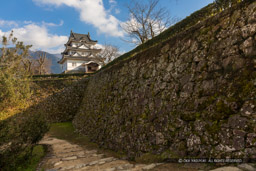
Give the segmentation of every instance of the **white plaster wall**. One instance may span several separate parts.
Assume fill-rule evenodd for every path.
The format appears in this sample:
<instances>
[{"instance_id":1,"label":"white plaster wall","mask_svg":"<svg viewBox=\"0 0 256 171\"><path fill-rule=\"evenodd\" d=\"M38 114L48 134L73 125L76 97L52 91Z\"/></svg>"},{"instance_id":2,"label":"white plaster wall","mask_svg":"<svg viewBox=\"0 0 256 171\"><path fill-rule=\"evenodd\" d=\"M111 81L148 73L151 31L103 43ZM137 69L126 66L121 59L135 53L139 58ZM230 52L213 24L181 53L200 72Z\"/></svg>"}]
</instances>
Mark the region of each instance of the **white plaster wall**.
<instances>
[{"instance_id":1,"label":"white plaster wall","mask_svg":"<svg viewBox=\"0 0 256 171\"><path fill-rule=\"evenodd\" d=\"M78 48L82 49L89 49L84 45L83 45Z\"/></svg>"},{"instance_id":2,"label":"white plaster wall","mask_svg":"<svg viewBox=\"0 0 256 171\"><path fill-rule=\"evenodd\" d=\"M79 68L84 68L84 66L80 66L86 61L74 60L67 60L67 70L70 70L68 71L73 70L79 70ZM72 66L73 61L74 62L76 63L76 66Z\"/></svg>"},{"instance_id":3,"label":"white plaster wall","mask_svg":"<svg viewBox=\"0 0 256 171\"><path fill-rule=\"evenodd\" d=\"M81 43L76 43L72 42L71 45L73 47L77 47L81 45Z\"/></svg>"},{"instance_id":4,"label":"white plaster wall","mask_svg":"<svg viewBox=\"0 0 256 171\"><path fill-rule=\"evenodd\" d=\"M62 65L62 72L66 71L67 69L67 61L65 61Z\"/></svg>"}]
</instances>

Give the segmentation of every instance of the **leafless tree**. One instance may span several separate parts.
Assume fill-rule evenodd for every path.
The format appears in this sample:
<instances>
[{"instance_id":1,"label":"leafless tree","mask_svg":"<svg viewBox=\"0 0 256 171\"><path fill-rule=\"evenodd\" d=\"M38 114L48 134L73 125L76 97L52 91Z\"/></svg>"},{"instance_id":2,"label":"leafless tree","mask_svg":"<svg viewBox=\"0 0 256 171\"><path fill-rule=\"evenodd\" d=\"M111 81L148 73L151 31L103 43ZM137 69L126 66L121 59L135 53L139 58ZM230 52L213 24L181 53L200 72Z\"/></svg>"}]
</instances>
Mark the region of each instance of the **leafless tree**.
<instances>
[{"instance_id":1,"label":"leafless tree","mask_svg":"<svg viewBox=\"0 0 256 171\"><path fill-rule=\"evenodd\" d=\"M33 74L33 68L35 67L33 67L35 63L35 60L29 55L24 57L23 56L22 60L21 60L23 65L26 72L30 74Z\"/></svg>"},{"instance_id":2,"label":"leafless tree","mask_svg":"<svg viewBox=\"0 0 256 171\"><path fill-rule=\"evenodd\" d=\"M174 22L174 18L171 18L169 13L167 9L163 7L159 7L159 1L161 0L150 0L146 1L149 3L144 3L143 1L139 0L133 0L130 5L127 5L130 15L130 19L126 22L121 24L121 26L126 33L128 34L129 40L125 40L125 41L136 44L137 45L144 43L148 40L154 37L162 32L167 28Z\"/></svg>"},{"instance_id":3,"label":"leafless tree","mask_svg":"<svg viewBox=\"0 0 256 171\"><path fill-rule=\"evenodd\" d=\"M44 64L43 71L43 73L48 74L52 73L51 72L52 60L47 58L46 59L46 60Z\"/></svg>"},{"instance_id":4,"label":"leafless tree","mask_svg":"<svg viewBox=\"0 0 256 171\"><path fill-rule=\"evenodd\" d=\"M41 75L43 70L43 66L46 60L46 53L41 52L41 54L40 52L37 60L39 67L39 74Z\"/></svg>"},{"instance_id":5,"label":"leafless tree","mask_svg":"<svg viewBox=\"0 0 256 171\"><path fill-rule=\"evenodd\" d=\"M38 57L36 61L37 61L38 74L41 74L39 75L49 73L51 72L51 68L52 62L50 59L46 58L46 52L39 52L39 53Z\"/></svg>"},{"instance_id":6,"label":"leafless tree","mask_svg":"<svg viewBox=\"0 0 256 171\"><path fill-rule=\"evenodd\" d=\"M107 44L106 43L103 47L102 51L98 54L97 53L96 59L100 62L101 62L103 66L110 62L119 56L120 56L119 49L119 48L113 45Z\"/></svg>"}]
</instances>

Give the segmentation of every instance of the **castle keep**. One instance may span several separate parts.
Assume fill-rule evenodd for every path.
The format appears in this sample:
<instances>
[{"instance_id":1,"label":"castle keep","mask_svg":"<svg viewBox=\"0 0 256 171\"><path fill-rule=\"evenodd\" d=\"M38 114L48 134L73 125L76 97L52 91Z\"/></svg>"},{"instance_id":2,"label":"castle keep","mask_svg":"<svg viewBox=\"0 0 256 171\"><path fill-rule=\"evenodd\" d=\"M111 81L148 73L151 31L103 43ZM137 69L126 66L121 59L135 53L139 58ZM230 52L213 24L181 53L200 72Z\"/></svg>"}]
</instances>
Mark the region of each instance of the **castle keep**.
<instances>
[{"instance_id":1,"label":"castle keep","mask_svg":"<svg viewBox=\"0 0 256 171\"><path fill-rule=\"evenodd\" d=\"M65 45L66 48L62 54L61 60L57 63L62 64L62 72L65 73L83 72L88 73L94 72L101 68L101 64L97 59L96 55L102 50L95 47L96 43L97 45L97 41L92 40L89 33L87 34L81 34L75 33L71 31L70 36L68 41Z\"/></svg>"}]
</instances>

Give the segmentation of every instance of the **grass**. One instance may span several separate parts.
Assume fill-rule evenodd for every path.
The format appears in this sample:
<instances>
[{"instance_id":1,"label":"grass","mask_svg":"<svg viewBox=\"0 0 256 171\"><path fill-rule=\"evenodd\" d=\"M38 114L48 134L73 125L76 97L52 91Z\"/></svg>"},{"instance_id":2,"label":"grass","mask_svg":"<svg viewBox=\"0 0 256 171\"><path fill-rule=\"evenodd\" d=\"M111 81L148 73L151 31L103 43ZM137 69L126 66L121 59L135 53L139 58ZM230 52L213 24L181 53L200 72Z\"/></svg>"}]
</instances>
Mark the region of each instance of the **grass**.
<instances>
[{"instance_id":1,"label":"grass","mask_svg":"<svg viewBox=\"0 0 256 171\"><path fill-rule=\"evenodd\" d=\"M52 124L48 133L51 137L55 137L56 138L65 140L69 142L83 146L90 149L98 148L97 144L91 143L88 137L81 135L75 132L75 128L73 126L71 122L66 122L62 123L56 123Z\"/></svg>"},{"instance_id":2,"label":"grass","mask_svg":"<svg viewBox=\"0 0 256 171\"><path fill-rule=\"evenodd\" d=\"M148 153L143 154L142 156L138 157L135 158L135 161L139 163L146 163L144 164L154 163L163 162L163 160L161 156L160 155L156 155Z\"/></svg>"},{"instance_id":3,"label":"grass","mask_svg":"<svg viewBox=\"0 0 256 171\"><path fill-rule=\"evenodd\" d=\"M38 75L33 75L32 77L33 79L38 78L60 78L75 77L79 77L88 76L92 74L90 73L74 73L72 74L52 74Z\"/></svg>"},{"instance_id":4,"label":"grass","mask_svg":"<svg viewBox=\"0 0 256 171\"><path fill-rule=\"evenodd\" d=\"M23 165L17 168L17 171L35 171L38 165L41 160L45 155L46 150L46 146L41 145L37 145L35 146L34 146L32 150L31 155L26 161Z\"/></svg>"},{"instance_id":5,"label":"grass","mask_svg":"<svg viewBox=\"0 0 256 171\"><path fill-rule=\"evenodd\" d=\"M56 123L52 124L48 133L51 137L54 137L60 139L65 140L71 143L79 145L82 147L87 149L88 150L96 150L100 153L104 153L107 157L111 157L112 156L117 158L121 158L125 157L125 154L119 152L115 152L110 150L101 148L95 143L91 142L89 138L87 136L81 135L75 132L75 128L73 126L71 122L66 122L62 123Z\"/></svg>"}]
</instances>

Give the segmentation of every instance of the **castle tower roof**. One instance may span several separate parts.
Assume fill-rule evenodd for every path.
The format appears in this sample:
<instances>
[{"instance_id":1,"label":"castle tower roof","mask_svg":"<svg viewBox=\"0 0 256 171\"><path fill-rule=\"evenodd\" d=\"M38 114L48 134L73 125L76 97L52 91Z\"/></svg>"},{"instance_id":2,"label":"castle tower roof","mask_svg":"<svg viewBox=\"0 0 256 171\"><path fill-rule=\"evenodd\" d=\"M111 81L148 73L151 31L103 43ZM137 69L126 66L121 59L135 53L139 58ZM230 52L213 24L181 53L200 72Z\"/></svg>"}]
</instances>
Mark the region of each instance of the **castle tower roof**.
<instances>
[{"instance_id":1,"label":"castle tower roof","mask_svg":"<svg viewBox=\"0 0 256 171\"><path fill-rule=\"evenodd\" d=\"M97 43L97 41L93 40L91 40L89 31L88 34L81 34L72 32L72 29L71 31L70 38L76 41L85 41L89 43L89 42L93 43Z\"/></svg>"}]
</instances>

